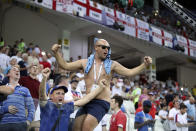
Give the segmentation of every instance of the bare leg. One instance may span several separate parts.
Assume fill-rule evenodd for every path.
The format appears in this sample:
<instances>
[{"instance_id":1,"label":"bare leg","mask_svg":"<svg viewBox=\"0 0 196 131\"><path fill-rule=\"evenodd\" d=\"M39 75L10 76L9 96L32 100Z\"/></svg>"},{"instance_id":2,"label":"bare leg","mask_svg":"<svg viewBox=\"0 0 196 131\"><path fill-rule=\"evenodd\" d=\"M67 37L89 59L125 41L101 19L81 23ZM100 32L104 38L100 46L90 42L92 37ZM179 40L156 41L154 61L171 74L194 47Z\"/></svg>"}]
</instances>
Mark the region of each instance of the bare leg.
<instances>
[{"instance_id":1,"label":"bare leg","mask_svg":"<svg viewBox=\"0 0 196 131\"><path fill-rule=\"evenodd\" d=\"M76 119L74 121L73 131L82 131L82 126L87 115L85 114L83 115L82 115L78 117L76 117Z\"/></svg>"},{"instance_id":2,"label":"bare leg","mask_svg":"<svg viewBox=\"0 0 196 131\"><path fill-rule=\"evenodd\" d=\"M98 123L97 119L93 116L89 114L88 113L83 123L82 131L93 131L96 126L98 125Z\"/></svg>"}]
</instances>

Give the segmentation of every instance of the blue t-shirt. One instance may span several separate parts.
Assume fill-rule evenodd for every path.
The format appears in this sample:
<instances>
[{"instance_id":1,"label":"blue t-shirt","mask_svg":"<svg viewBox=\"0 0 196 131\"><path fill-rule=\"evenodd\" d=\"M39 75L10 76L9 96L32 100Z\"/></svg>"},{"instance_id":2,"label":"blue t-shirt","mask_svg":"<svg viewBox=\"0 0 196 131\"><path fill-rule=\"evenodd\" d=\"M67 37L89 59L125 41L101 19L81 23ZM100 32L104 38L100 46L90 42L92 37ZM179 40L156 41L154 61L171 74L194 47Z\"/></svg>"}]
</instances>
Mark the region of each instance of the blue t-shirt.
<instances>
[{"instance_id":1,"label":"blue t-shirt","mask_svg":"<svg viewBox=\"0 0 196 131\"><path fill-rule=\"evenodd\" d=\"M187 106L187 115L192 116L194 118L194 122L196 119L196 114L195 109L196 111L195 104L190 104L190 102L184 104ZM186 118L189 120L192 120L188 118Z\"/></svg>"},{"instance_id":2,"label":"blue t-shirt","mask_svg":"<svg viewBox=\"0 0 196 131\"><path fill-rule=\"evenodd\" d=\"M52 131L52 129L56 122L59 116L60 112L62 112L62 114L60 116L59 122L56 126L55 131L68 131L68 126L71 112L72 114L74 110L74 106L73 102L67 103L62 105L61 107L57 108L57 107L53 102L49 101L48 101L46 105L44 107L40 106L41 115L40 116L40 131Z\"/></svg>"},{"instance_id":3,"label":"blue t-shirt","mask_svg":"<svg viewBox=\"0 0 196 131\"><path fill-rule=\"evenodd\" d=\"M135 116L135 122L138 122L139 124L144 123L145 118L147 119L148 120L153 120L151 116L147 113L145 113L145 117L144 116L143 110L142 112L138 112ZM150 125L146 125L138 129L138 131L148 131L148 126Z\"/></svg>"}]
</instances>

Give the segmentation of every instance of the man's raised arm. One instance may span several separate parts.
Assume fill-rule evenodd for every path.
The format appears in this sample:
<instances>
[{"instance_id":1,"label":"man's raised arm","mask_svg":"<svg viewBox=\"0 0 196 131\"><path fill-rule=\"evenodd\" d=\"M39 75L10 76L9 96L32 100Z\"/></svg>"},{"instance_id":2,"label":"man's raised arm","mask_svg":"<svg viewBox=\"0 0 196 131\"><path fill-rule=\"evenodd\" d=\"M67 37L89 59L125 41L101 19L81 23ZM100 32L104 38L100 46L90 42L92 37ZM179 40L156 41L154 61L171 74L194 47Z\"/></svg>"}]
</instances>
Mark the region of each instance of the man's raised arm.
<instances>
[{"instance_id":1,"label":"man's raised arm","mask_svg":"<svg viewBox=\"0 0 196 131\"><path fill-rule=\"evenodd\" d=\"M121 75L128 76L134 76L142 72L146 67L152 63L152 58L148 56L145 56L144 58L144 62L140 65L132 69L130 69L126 68L119 63L115 61L114 63L114 67L113 70L117 73Z\"/></svg>"},{"instance_id":2,"label":"man's raised arm","mask_svg":"<svg viewBox=\"0 0 196 131\"><path fill-rule=\"evenodd\" d=\"M46 88L46 82L50 74L50 69L49 68L45 68L42 72L43 78L40 84L39 89L39 100L42 101L47 101Z\"/></svg>"},{"instance_id":3,"label":"man's raised arm","mask_svg":"<svg viewBox=\"0 0 196 131\"><path fill-rule=\"evenodd\" d=\"M54 54L58 64L59 64L59 66L66 70L73 71L77 70L82 69L83 65L82 67L82 62L85 60L78 60L74 62L67 63L62 57L58 51L60 47L61 49L61 45L55 44L52 46L52 50Z\"/></svg>"},{"instance_id":4,"label":"man's raised arm","mask_svg":"<svg viewBox=\"0 0 196 131\"><path fill-rule=\"evenodd\" d=\"M106 80L104 79L102 80L101 80L99 85L98 88L97 88L85 96L81 99L74 102L74 106L82 106L86 104L96 97L101 91L104 91L102 90L108 86L108 85Z\"/></svg>"}]
</instances>

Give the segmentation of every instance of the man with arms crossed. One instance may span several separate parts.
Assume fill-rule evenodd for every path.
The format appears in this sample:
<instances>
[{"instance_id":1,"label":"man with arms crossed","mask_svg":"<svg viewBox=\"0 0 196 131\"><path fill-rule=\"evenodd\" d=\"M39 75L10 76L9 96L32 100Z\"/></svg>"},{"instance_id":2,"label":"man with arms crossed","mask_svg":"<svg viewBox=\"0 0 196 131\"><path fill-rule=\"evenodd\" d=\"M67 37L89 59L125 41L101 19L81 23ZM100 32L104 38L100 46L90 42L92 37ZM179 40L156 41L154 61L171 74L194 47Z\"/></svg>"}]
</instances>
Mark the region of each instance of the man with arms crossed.
<instances>
[{"instance_id":1,"label":"man with arms crossed","mask_svg":"<svg viewBox=\"0 0 196 131\"><path fill-rule=\"evenodd\" d=\"M110 60L110 54L111 52L109 43L105 40L104 39L100 39L96 41L95 46L95 53L91 55L88 59L83 59L68 63L62 59L58 50L61 46L57 44L53 45L52 50L53 51L59 65L61 67L66 70L74 71L77 70L83 69L85 73L85 77L84 78L86 85L86 94L90 93L91 91L97 87L97 82L98 84L101 79L104 79L109 83L111 79L114 72L121 75L128 76L133 76L140 73L141 72L145 69L145 67L152 63L152 59L149 57L144 57L144 61L141 65L137 67L132 69L128 69L123 66L119 63L115 61ZM108 85L95 99L91 101L79 110L76 116L75 122L74 125L74 131L92 131L98 124L101 120L103 116L107 113L110 107L110 89L109 84L106 85Z\"/></svg>"}]
</instances>

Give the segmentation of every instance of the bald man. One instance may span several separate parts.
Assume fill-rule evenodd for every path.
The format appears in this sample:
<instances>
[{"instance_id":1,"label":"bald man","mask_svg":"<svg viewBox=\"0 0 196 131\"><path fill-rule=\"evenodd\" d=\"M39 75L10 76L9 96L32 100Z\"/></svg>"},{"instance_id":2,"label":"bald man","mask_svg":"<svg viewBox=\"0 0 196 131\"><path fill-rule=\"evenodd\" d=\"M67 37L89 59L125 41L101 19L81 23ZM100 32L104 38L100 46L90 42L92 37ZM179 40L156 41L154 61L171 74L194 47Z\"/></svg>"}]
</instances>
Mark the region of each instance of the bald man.
<instances>
[{"instance_id":1,"label":"bald man","mask_svg":"<svg viewBox=\"0 0 196 131\"><path fill-rule=\"evenodd\" d=\"M95 44L94 49L95 49L95 53L91 55L88 59L84 59L78 60L74 62L69 63L65 62L58 51L61 47L60 45L56 44L55 43L52 47L52 51L53 51L59 65L61 67L66 70L74 71L82 69L85 73L85 78L84 78L86 86L86 94L90 93L92 90L96 89L98 84L101 79L106 79L109 84L114 72L120 75L127 76L133 76L138 74L144 70L146 66L151 65L152 61L151 57L148 56L144 57L144 62L140 65L139 66L132 69L128 69L123 66L119 63L115 61L110 60L110 55L111 51L109 43L106 40L102 39L98 39ZM103 90L95 99L91 101L80 109L77 114L76 117L74 124L74 131L93 131L93 130L98 124L106 113L109 111L110 107L110 88L108 83L108 87Z\"/></svg>"}]
</instances>

